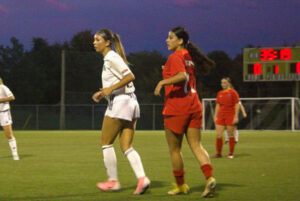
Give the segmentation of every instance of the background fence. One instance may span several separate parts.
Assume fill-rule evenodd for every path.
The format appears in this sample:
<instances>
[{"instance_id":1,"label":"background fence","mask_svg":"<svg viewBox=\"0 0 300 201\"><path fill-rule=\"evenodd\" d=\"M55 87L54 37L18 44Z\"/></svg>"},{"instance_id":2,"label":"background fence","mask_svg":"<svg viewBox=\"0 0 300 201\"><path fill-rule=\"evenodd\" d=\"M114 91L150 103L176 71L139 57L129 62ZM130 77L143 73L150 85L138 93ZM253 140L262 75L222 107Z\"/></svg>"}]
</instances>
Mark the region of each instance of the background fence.
<instances>
[{"instance_id":1,"label":"background fence","mask_svg":"<svg viewBox=\"0 0 300 201\"><path fill-rule=\"evenodd\" d=\"M60 123L60 105L11 105L11 109L13 120L13 125L14 129L31 130L56 130L61 128ZM101 128L104 115L106 108L106 104L101 105L65 105L65 119L63 127L67 130L89 129L93 130ZM163 118L161 112L164 104L140 104L141 112L141 117L138 121L137 125L137 129L144 130L163 130Z\"/></svg>"},{"instance_id":2,"label":"background fence","mask_svg":"<svg viewBox=\"0 0 300 201\"><path fill-rule=\"evenodd\" d=\"M106 104L82 104L78 105L65 105L64 122L60 121L61 115L60 105L12 105L11 107L14 125L13 124L14 129L31 130L56 130L62 128L69 130L78 130L83 129L90 130L101 129L103 119L106 108ZM300 130L300 100L296 98L241 98L248 116L244 119L240 117L239 129L256 130L264 129L269 130ZM137 125L137 129L142 130L163 130L163 117L161 113L163 108L163 104L140 104L141 112L141 117L138 121ZM204 129L214 129L213 117L215 104L215 99L203 99ZM62 122L65 124L61 127Z\"/></svg>"}]
</instances>

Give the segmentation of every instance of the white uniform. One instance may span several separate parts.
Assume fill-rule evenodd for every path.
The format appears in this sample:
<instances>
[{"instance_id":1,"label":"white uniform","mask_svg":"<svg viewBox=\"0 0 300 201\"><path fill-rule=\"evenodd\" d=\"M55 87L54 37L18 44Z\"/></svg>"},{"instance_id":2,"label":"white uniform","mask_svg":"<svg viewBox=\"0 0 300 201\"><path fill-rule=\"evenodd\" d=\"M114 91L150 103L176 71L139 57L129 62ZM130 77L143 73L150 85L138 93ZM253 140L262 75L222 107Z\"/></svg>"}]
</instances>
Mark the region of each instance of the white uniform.
<instances>
[{"instance_id":1,"label":"white uniform","mask_svg":"<svg viewBox=\"0 0 300 201\"><path fill-rule=\"evenodd\" d=\"M108 99L108 106L106 111L105 116L108 116L112 118L124 119L125 120L132 121L132 120L140 117L140 110L135 93L134 95L135 88L132 81L125 86L113 91L111 96ZM131 71L120 55L115 52L111 50L106 55L104 58L104 62L102 74L102 84L103 88L109 87L119 82L125 76L131 72Z\"/></svg>"},{"instance_id":2,"label":"white uniform","mask_svg":"<svg viewBox=\"0 0 300 201\"><path fill-rule=\"evenodd\" d=\"M3 126L11 125L12 124L12 120L10 111L10 107L9 102L4 102L0 103L0 125ZM2 84L0 84L0 98L7 98L13 96L13 94L8 87Z\"/></svg>"}]
</instances>

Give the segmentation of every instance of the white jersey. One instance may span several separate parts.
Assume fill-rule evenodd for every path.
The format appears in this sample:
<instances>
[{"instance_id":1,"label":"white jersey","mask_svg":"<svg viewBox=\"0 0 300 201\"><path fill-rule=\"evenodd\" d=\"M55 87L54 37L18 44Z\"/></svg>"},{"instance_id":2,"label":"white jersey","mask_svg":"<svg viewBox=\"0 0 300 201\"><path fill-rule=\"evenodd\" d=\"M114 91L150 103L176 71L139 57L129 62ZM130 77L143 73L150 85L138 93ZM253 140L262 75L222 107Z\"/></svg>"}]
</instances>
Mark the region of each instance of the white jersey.
<instances>
[{"instance_id":1,"label":"white jersey","mask_svg":"<svg viewBox=\"0 0 300 201\"><path fill-rule=\"evenodd\" d=\"M111 50L105 55L104 59L104 63L102 73L102 84L103 88L106 88L111 86L119 82L125 76L130 73L131 73L131 71L120 55L115 52L115 51ZM118 94L131 93L132 93L136 90L132 82L130 82L125 86L121 88L115 90L111 93L116 95Z\"/></svg>"},{"instance_id":2,"label":"white jersey","mask_svg":"<svg viewBox=\"0 0 300 201\"><path fill-rule=\"evenodd\" d=\"M13 94L8 87L2 84L0 84L0 99L5 98L7 98L13 96ZM10 108L9 102L1 102L0 105L0 112L9 110Z\"/></svg>"}]
</instances>

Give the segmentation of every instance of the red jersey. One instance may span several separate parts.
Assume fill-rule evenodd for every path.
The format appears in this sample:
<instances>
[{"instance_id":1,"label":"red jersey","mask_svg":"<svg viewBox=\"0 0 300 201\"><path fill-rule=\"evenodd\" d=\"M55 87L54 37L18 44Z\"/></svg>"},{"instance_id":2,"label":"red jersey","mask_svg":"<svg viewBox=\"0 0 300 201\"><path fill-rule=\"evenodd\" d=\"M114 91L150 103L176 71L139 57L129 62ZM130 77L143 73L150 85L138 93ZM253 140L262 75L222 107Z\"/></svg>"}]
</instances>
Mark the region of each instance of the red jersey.
<instances>
[{"instance_id":1,"label":"red jersey","mask_svg":"<svg viewBox=\"0 0 300 201\"><path fill-rule=\"evenodd\" d=\"M176 51L170 55L163 69L163 80L174 76L180 72L185 72L187 75L187 80L171 85L167 85L164 87L165 91L165 103L163 111L163 115L180 115L193 113L197 112L202 111L202 106L197 94L196 87L195 71L195 67L190 55L186 49L181 49L183 50Z\"/></svg>"},{"instance_id":2,"label":"red jersey","mask_svg":"<svg viewBox=\"0 0 300 201\"><path fill-rule=\"evenodd\" d=\"M220 113L234 113L235 111L235 104L239 102L239 96L237 92L233 89L229 89L227 90L223 90L219 91L217 95L217 99L216 102L220 105L219 110Z\"/></svg>"}]
</instances>

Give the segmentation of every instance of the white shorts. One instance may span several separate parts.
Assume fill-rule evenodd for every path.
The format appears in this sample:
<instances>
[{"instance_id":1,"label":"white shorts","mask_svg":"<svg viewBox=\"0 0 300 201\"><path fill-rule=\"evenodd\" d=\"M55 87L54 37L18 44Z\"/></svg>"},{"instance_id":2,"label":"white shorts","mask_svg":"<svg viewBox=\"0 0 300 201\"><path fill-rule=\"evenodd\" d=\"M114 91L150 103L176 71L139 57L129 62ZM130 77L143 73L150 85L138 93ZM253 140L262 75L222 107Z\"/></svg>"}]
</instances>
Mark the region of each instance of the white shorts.
<instances>
[{"instance_id":1,"label":"white shorts","mask_svg":"<svg viewBox=\"0 0 300 201\"><path fill-rule=\"evenodd\" d=\"M12 120L10 110L8 110L6 111L1 112L0 110L0 125L3 126L7 126L12 124Z\"/></svg>"},{"instance_id":2,"label":"white shorts","mask_svg":"<svg viewBox=\"0 0 300 201\"><path fill-rule=\"evenodd\" d=\"M131 94L124 94L116 95L112 98L110 99L104 116L108 116L112 118L122 119L124 120L131 121L140 117L140 108L136 97L134 93L129 93Z\"/></svg>"}]
</instances>

